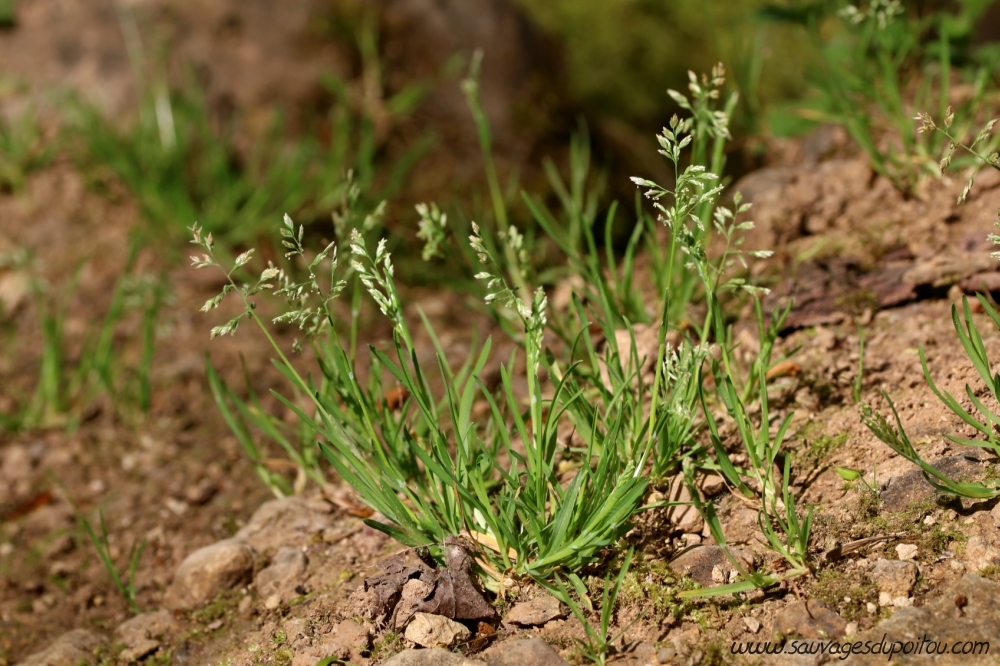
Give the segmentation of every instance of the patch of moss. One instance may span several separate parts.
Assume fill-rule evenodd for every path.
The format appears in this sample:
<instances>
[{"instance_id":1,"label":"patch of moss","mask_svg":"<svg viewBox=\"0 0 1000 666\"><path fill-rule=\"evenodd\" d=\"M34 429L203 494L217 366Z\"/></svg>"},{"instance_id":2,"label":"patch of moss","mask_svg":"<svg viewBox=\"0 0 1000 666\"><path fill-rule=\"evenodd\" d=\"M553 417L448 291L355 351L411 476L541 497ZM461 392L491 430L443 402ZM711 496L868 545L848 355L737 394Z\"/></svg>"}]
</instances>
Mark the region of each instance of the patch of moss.
<instances>
[{"instance_id":1,"label":"patch of moss","mask_svg":"<svg viewBox=\"0 0 1000 666\"><path fill-rule=\"evenodd\" d=\"M618 597L619 606L635 606L645 611L646 620L655 623L669 616L680 617L692 608L692 604L678 599L677 594L684 586L679 578L664 561L642 561L633 564L623 581Z\"/></svg>"},{"instance_id":2,"label":"patch of moss","mask_svg":"<svg viewBox=\"0 0 1000 666\"><path fill-rule=\"evenodd\" d=\"M804 439L803 446L797 449L794 456L796 465L800 465L810 470L818 466L828 458L830 454L844 444L848 438L848 434L844 432L834 436L823 434L814 438Z\"/></svg>"},{"instance_id":3,"label":"patch of moss","mask_svg":"<svg viewBox=\"0 0 1000 666\"><path fill-rule=\"evenodd\" d=\"M373 642L371 650L370 658L376 661L384 660L402 651L405 647L403 637L399 634L392 631L388 631L377 640Z\"/></svg>"},{"instance_id":4,"label":"patch of moss","mask_svg":"<svg viewBox=\"0 0 1000 666\"><path fill-rule=\"evenodd\" d=\"M233 615L243 595L238 590L225 590L214 599L201 609L192 612L190 617L195 622L201 625L206 625L220 619L226 619Z\"/></svg>"},{"instance_id":5,"label":"patch of moss","mask_svg":"<svg viewBox=\"0 0 1000 666\"><path fill-rule=\"evenodd\" d=\"M868 602L878 602L878 590L866 574L853 571L849 573L833 568L822 569L817 573L810 594L823 601L831 608L836 610L839 614L849 621L858 620L862 615L867 613L866 606Z\"/></svg>"},{"instance_id":6,"label":"patch of moss","mask_svg":"<svg viewBox=\"0 0 1000 666\"><path fill-rule=\"evenodd\" d=\"M115 642L108 645L104 645L99 647L95 650L93 662L87 662L89 666L114 666L120 662L119 655L125 650L126 646L119 642Z\"/></svg>"},{"instance_id":7,"label":"patch of moss","mask_svg":"<svg viewBox=\"0 0 1000 666\"><path fill-rule=\"evenodd\" d=\"M159 650L152 655L146 658L143 662L144 666L172 666L173 650L168 648Z\"/></svg>"},{"instance_id":8,"label":"patch of moss","mask_svg":"<svg viewBox=\"0 0 1000 666\"><path fill-rule=\"evenodd\" d=\"M996 565L989 565L978 572L977 575L995 582L1000 582L1000 566Z\"/></svg>"},{"instance_id":9,"label":"patch of moss","mask_svg":"<svg viewBox=\"0 0 1000 666\"><path fill-rule=\"evenodd\" d=\"M860 288L837 297L834 302L836 306L844 309L856 316L863 314L866 310L870 310L876 313L879 309L879 300L877 294L871 290L866 288Z\"/></svg>"}]
</instances>

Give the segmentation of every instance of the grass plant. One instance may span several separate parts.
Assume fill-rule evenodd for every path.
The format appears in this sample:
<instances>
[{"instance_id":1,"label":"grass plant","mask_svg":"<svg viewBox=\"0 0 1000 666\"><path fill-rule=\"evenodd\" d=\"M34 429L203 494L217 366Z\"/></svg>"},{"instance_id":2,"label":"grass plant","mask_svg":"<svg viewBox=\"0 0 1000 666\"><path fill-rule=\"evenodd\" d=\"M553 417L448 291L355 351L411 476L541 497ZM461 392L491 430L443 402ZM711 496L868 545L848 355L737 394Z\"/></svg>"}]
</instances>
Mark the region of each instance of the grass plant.
<instances>
[{"instance_id":1,"label":"grass plant","mask_svg":"<svg viewBox=\"0 0 1000 666\"><path fill-rule=\"evenodd\" d=\"M593 626L587 614L594 611L585 586L579 578L571 575L570 579L580 602L576 601L563 580L557 574L555 583L549 585L550 591L554 591L559 598L567 603L573 615L583 627L585 632L585 640L576 639L577 649L582 657L592 663L604 666L612 653L614 644L623 636L628 627L620 628L618 633L612 637L609 633L610 626L617 600L630 567L634 551L629 550L613 578L611 571L604 581L598 627ZM638 621L642 616L638 615L633 622Z\"/></svg>"},{"instance_id":2,"label":"grass plant","mask_svg":"<svg viewBox=\"0 0 1000 666\"><path fill-rule=\"evenodd\" d=\"M98 521L99 531L95 530L91 522L81 510L65 485L56 478L56 483L60 486L74 509L76 516L77 525L81 532L86 535L94 547L101 562L109 576L115 588L122 596L133 613L138 614L142 612L136 601L138 590L135 584L135 577L139 562L146 545L145 539L138 542L134 542L129 551L128 562L124 575L119 572L112 556L108 532L102 510L98 510Z\"/></svg>"},{"instance_id":3,"label":"grass plant","mask_svg":"<svg viewBox=\"0 0 1000 666\"><path fill-rule=\"evenodd\" d=\"M991 67L985 63L977 67L967 48L971 26L986 7L978 3L960 3L949 9L924 9L896 0L874 0L869 3L812 5L813 11L771 11L772 17L804 26L816 51L811 78L815 98L801 111L815 120L841 125L867 156L874 171L890 180L905 195L912 196L920 179L937 174L934 156L946 147L945 137L914 133L912 126L913 109L934 109L942 116L950 114L950 94L956 81L967 85L972 92L962 100L958 115L971 124L987 109L986 90L991 78ZM829 29L833 18L841 23L839 31ZM969 129L969 124L957 129L962 137ZM962 167L971 161L960 159Z\"/></svg>"},{"instance_id":4,"label":"grass plant","mask_svg":"<svg viewBox=\"0 0 1000 666\"><path fill-rule=\"evenodd\" d=\"M682 153L695 142L718 163L730 109L714 109L723 73L718 67L711 81L692 80L694 119L674 118L658 139L678 178L672 188L636 178L669 234L669 245L656 264L658 300L638 310L658 325L656 361L648 378L629 316L638 304L625 298L641 236L649 234L644 247L654 247L655 230L640 226L621 265L609 253L600 261L594 235L595 207L586 193L588 149L582 137L573 143L568 187L551 166L548 173L561 202L561 219L527 194L522 196L538 224L569 258L569 267L589 285L552 324L546 292L532 285L531 240L512 224L492 236L472 222L467 252L476 258L484 301L519 347L499 368L500 386L491 391L480 377L491 358L492 341L474 342L464 359L449 359L427 317L417 314L435 349L435 373L422 365L395 281L393 263L384 237L372 250L366 237L380 225L381 206L363 218L345 209L340 238L315 254L304 249L304 228L286 216L280 231L289 269L269 264L250 273L253 249L225 264L216 251L214 236L196 224L192 241L204 251L192 261L196 267L223 270L228 284L201 309L211 312L232 294L242 300L243 313L212 329L212 337L234 333L244 319L255 322L279 356L276 364L298 395L312 401L309 410L275 392L275 396L315 432L319 449L336 472L387 522L367 521L402 543L440 556L446 537L463 536L477 548L480 574L488 588L497 589L505 577L535 579L568 604L574 603L563 579L579 589L577 573L623 536L641 507L650 469L657 477L681 469L723 469L746 496L760 502L762 530L794 569L782 579L749 572L735 592L804 573L811 516L800 518L789 490L790 458L785 458L784 482L776 486L768 473L780 449L783 432L772 442L765 430L752 434L727 351L724 371L716 368L721 400L743 421L754 463L752 471L735 470L721 444L716 444L717 464L693 438L704 415L718 440L699 373L713 338L728 348L721 296L727 293L761 294L736 271L770 252L743 252L739 234L754 224L742 218L749 208L737 194L733 211L718 204L719 178L701 164L684 164ZM393 328L390 348L371 347L367 380L357 376L353 327L348 344L341 336L332 301L353 287L352 320L357 321L358 295L364 290ZM248 404L236 398L209 367L209 378L217 403L266 482L280 493L290 488L264 469L249 423L277 440L301 469L303 453L271 432L254 397ZM321 371L317 377L302 374L278 345L256 307L256 299L267 292L285 298L288 310L273 322L296 325L305 337ZM464 87L478 125L496 220L507 221L507 207L490 162L489 126L478 109L475 62ZM766 326L758 303L761 353L755 368L739 381L743 391L766 393L763 380L783 314ZM446 241L447 215L430 203L417 207L427 260L438 254ZM697 298L709 306L691 341L667 342ZM600 630L590 630L584 651L595 660L607 656L607 616ZM600 351L589 333L595 323L608 343ZM722 254L710 258L707 247L714 237L722 240ZM623 578L606 588L607 613ZM346 235L351 259L343 263L337 254ZM545 333L554 331L563 344L547 348ZM577 443L560 435L564 421L576 435ZM390 407L389 390L404 397ZM755 474L757 491L741 479ZM617 333L628 330L627 349Z\"/></svg>"},{"instance_id":5,"label":"grass plant","mask_svg":"<svg viewBox=\"0 0 1000 666\"><path fill-rule=\"evenodd\" d=\"M365 195L371 195L368 207L398 192L412 167L429 146L429 137L418 140L388 168L376 169L387 129L411 115L427 91L424 83L412 84L389 96L384 90L372 21L358 30L358 48L366 81L349 81L330 74L322 81L335 101L326 119L333 133L327 142L314 138L319 132L310 131L290 142L282 115L276 114L269 130L257 138L248 152L237 150L232 126L220 130L205 95L193 84L175 92L156 82L164 78L158 71L151 75L144 59L133 56L140 101L136 122L122 126L106 119L98 109L77 101L68 133L82 168L96 185L105 181L109 173L121 181L138 202L146 223L145 236L156 241L175 241L196 220L229 250L266 238L270 221L286 210L307 221L328 220L356 182ZM388 125L376 129L375 115ZM368 100L370 106L357 106L356 99ZM130 32L133 41L139 41L137 29ZM358 211L366 202L356 201L353 207ZM364 95L354 90L364 84Z\"/></svg>"},{"instance_id":6,"label":"grass plant","mask_svg":"<svg viewBox=\"0 0 1000 666\"><path fill-rule=\"evenodd\" d=\"M30 174L47 166L55 155L57 143L44 138L39 124L33 111L24 111L18 116L11 119L0 121L0 190L19 192L24 188L27 178ZM0 2L0 25L3 25L3 4Z\"/></svg>"},{"instance_id":7,"label":"grass plant","mask_svg":"<svg viewBox=\"0 0 1000 666\"><path fill-rule=\"evenodd\" d=\"M37 384L30 399L17 405L11 413L0 415L0 426L5 430L31 429L59 426L74 430L85 412L102 394L108 397L117 416L132 423L150 411L152 396L151 370L155 346L156 326L161 309L170 296L163 279L134 271L137 250L133 249L124 272L115 285L107 311L97 325L88 327L78 349L67 340L64 331L69 306L74 295L82 264L77 269L67 283L54 288L41 277L29 252L23 249L0 256L0 265L28 274L40 331L41 347ZM115 336L130 310L139 313L138 358L130 367L122 363L117 353Z\"/></svg>"}]
</instances>

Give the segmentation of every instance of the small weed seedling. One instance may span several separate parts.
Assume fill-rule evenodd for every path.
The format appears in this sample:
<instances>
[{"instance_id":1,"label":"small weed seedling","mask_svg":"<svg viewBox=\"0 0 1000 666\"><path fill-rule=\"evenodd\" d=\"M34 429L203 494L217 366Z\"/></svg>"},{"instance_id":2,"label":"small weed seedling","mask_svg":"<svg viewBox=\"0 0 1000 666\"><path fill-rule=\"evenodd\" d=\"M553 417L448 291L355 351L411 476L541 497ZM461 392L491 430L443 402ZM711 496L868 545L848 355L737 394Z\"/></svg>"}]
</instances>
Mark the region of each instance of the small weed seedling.
<instances>
[{"instance_id":1,"label":"small weed seedling","mask_svg":"<svg viewBox=\"0 0 1000 666\"><path fill-rule=\"evenodd\" d=\"M64 330L69 302L75 291L79 268L67 284L55 290L37 274L29 251L20 251L0 256L0 268L9 267L25 272L29 277L41 334L42 351L34 394L28 402L19 406L12 415L0 415L0 428L11 430L58 426L74 430L85 411L102 393L108 396L117 416L123 419L135 420L149 412L152 396L151 366L155 349L155 331L160 311L170 296L163 280L146 274L136 274L132 269L137 253L133 251L123 274L116 283L108 309L98 328L88 328L78 355L70 356ZM138 310L140 315L138 360L126 368L115 348L115 332L130 310Z\"/></svg>"},{"instance_id":2,"label":"small weed seedling","mask_svg":"<svg viewBox=\"0 0 1000 666\"><path fill-rule=\"evenodd\" d=\"M45 140L33 112L27 111L11 121L0 121L0 190L21 191L29 175L47 166L54 155L57 147L55 142ZM3 4L0 2L0 17L2 17Z\"/></svg>"},{"instance_id":3,"label":"small weed seedling","mask_svg":"<svg viewBox=\"0 0 1000 666\"><path fill-rule=\"evenodd\" d=\"M941 492L951 495L973 499L991 499L1000 495L1000 489L979 483L958 482L952 479L921 458L906 434L894 404L888 394L883 391L883 396L888 403L895 419L895 427L882 414L875 412L866 404L861 404L861 417L864 424L877 438L903 457L919 467L928 483Z\"/></svg>"},{"instance_id":4,"label":"small weed seedling","mask_svg":"<svg viewBox=\"0 0 1000 666\"><path fill-rule=\"evenodd\" d=\"M138 543L133 543L129 553L127 571L124 579L119 572L111 556L108 534L104 517L103 511L98 510L100 533L95 531L90 521L79 508L66 487L59 480L55 481L59 485L74 508L78 527L89 539L97 552L98 556L115 587L128 604L131 611L137 614L142 612L137 603L136 598L138 590L135 585L135 575L146 543L145 539Z\"/></svg>"},{"instance_id":5,"label":"small weed seedling","mask_svg":"<svg viewBox=\"0 0 1000 666\"><path fill-rule=\"evenodd\" d=\"M588 612L593 612L593 608L582 580L577 576L572 574L568 577L581 602L576 601L558 573L555 584L546 586L555 596L568 605L574 616L584 628L586 635L584 640L576 639L577 648L582 657L595 664L604 666L615 642L623 636L628 627L622 628L617 635L609 638L609 629L618 596L628 572L634 551L629 550L620 566L617 576L612 580L610 572L604 582L603 591L600 608L600 619L598 627L594 627L588 617ZM642 618L641 614L633 622Z\"/></svg>"},{"instance_id":6,"label":"small weed seedling","mask_svg":"<svg viewBox=\"0 0 1000 666\"><path fill-rule=\"evenodd\" d=\"M790 485L791 457L785 453L780 479L775 479L774 469L792 415L788 415L780 424L775 435L771 437L766 387L760 386L760 426L756 429L730 378L722 375L717 363L714 369L718 395L730 416L735 420L749 465L747 469L738 468L731 460L723 442L703 390L701 397L717 462L717 469L726 479L738 499L757 507L759 526L770 548L784 559L788 570L779 575L748 571L728 550L727 542L713 504L699 500L691 468L687 469L687 480L697 507L708 525L716 543L723 548L734 566L743 575L743 580L726 585L682 592L681 597L724 595L761 588L811 573L808 563L808 544L812 525L813 507L809 507L804 517L800 516Z\"/></svg>"},{"instance_id":7,"label":"small weed seedling","mask_svg":"<svg viewBox=\"0 0 1000 666\"><path fill-rule=\"evenodd\" d=\"M855 404L860 404L863 385L865 343L863 330L859 325L858 330L859 347L858 354L858 367L857 374L852 384L852 391Z\"/></svg>"}]
</instances>

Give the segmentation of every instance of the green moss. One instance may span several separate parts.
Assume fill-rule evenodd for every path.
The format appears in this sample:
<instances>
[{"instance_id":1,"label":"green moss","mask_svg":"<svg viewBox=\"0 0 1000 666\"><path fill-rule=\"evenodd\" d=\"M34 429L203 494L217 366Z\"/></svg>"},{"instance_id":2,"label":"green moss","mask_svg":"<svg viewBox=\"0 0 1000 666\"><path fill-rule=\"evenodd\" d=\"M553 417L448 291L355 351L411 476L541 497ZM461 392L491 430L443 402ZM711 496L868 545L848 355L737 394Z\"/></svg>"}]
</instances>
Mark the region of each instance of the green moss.
<instances>
[{"instance_id":1,"label":"green moss","mask_svg":"<svg viewBox=\"0 0 1000 666\"><path fill-rule=\"evenodd\" d=\"M861 315L867 310L874 312L879 311L879 300L877 295L869 289L861 288L848 293L836 298L834 302L836 306L844 309L854 315Z\"/></svg>"},{"instance_id":2,"label":"green moss","mask_svg":"<svg viewBox=\"0 0 1000 666\"><path fill-rule=\"evenodd\" d=\"M172 661L173 653L171 649L159 650L151 656L147 657L143 662L144 666L172 666Z\"/></svg>"},{"instance_id":3,"label":"green moss","mask_svg":"<svg viewBox=\"0 0 1000 666\"><path fill-rule=\"evenodd\" d=\"M848 438L848 434L844 432L834 436L824 434L814 438L805 438L802 446L797 449L794 456L796 465L810 470L818 466L826 460L830 455L834 451L844 444Z\"/></svg>"},{"instance_id":4,"label":"green moss","mask_svg":"<svg viewBox=\"0 0 1000 666\"><path fill-rule=\"evenodd\" d=\"M373 643L370 656L372 660L378 661L386 659L402 651L405 647L403 637L399 634L392 631L388 631Z\"/></svg>"},{"instance_id":5,"label":"green moss","mask_svg":"<svg viewBox=\"0 0 1000 666\"><path fill-rule=\"evenodd\" d=\"M208 604L202 608L191 613L191 619L195 622L201 625L206 625L220 619L225 619L233 615L243 595L238 590L225 590Z\"/></svg>"},{"instance_id":6,"label":"green moss","mask_svg":"<svg viewBox=\"0 0 1000 666\"><path fill-rule=\"evenodd\" d=\"M624 579L618 598L619 607L636 606L646 612L645 620L655 623L668 617L679 617L691 609L691 603L680 601L676 594L685 587L681 580L664 561L643 561L634 564ZM598 584L603 585L603 579Z\"/></svg>"},{"instance_id":7,"label":"green moss","mask_svg":"<svg viewBox=\"0 0 1000 666\"><path fill-rule=\"evenodd\" d=\"M989 565L976 574L980 576L996 582L1000 582L1000 566L996 565Z\"/></svg>"},{"instance_id":8,"label":"green moss","mask_svg":"<svg viewBox=\"0 0 1000 666\"><path fill-rule=\"evenodd\" d=\"M854 571L848 573L832 568L820 570L816 576L811 592L813 596L825 602L830 608L834 609L842 616L849 621L858 620L862 615L867 613L866 606L868 602L878 602L878 590L866 574Z\"/></svg>"}]
</instances>

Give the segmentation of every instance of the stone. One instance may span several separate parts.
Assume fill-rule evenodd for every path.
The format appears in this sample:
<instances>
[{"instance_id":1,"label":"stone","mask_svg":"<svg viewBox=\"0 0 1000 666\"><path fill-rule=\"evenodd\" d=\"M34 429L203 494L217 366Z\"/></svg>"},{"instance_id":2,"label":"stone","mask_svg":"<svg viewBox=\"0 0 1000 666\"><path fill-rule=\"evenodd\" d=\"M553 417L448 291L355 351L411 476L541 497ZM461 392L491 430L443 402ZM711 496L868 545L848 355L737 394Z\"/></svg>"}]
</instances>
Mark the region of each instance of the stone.
<instances>
[{"instance_id":1,"label":"stone","mask_svg":"<svg viewBox=\"0 0 1000 666\"><path fill-rule=\"evenodd\" d=\"M542 594L530 600L515 605L504 618L504 622L509 625L514 625L525 627L541 626L552 620L566 617L566 610L559 600L547 594Z\"/></svg>"},{"instance_id":2,"label":"stone","mask_svg":"<svg viewBox=\"0 0 1000 666\"><path fill-rule=\"evenodd\" d=\"M939 288L962 282L966 279L977 274L990 271L994 266L990 256L982 253L955 253L945 252L917 261L914 266L905 272L902 277L903 282L915 285L928 285Z\"/></svg>"},{"instance_id":3,"label":"stone","mask_svg":"<svg viewBox=\"0 0 1000 666\"><path fill-rule=\"evenodd\" d=\"M761 626L760 621L752 617L747 616L743 618L743 623L747 630L751 633L755 634L760 630Z\"/></svg>"},{"instance_id":4,"label":"stone","mask_svg":"<svg viewBox=\"0 0 1000 666\"><path fill-rule=\"evenodd\" d=\"M806 639L831 639L845 636L846 621L838 614L820 600L814 599L803 601L797 601L786 606L777 616L775 620L775 631L787 637L793 636Z\"/></svg>"},{"instance_id":5,"label":"stone","mask_svg":"<svg viewBox=\"0 0 1000 666\"><path fill-rule=\"evenodd\" d=\"M449 648L454 646L471 638L471 632L464 625L443 616L424 613L415 613L405 631L404 636L408 640L419 646L430 648L438 647Z\"/></svg>"},{"instance_id":6,"label":"stone","mask_svg":"<svg viewBox=\"0 0 1000 666\"><path fill-rule=\"evenodd\" d=\"M885 488L880 494L884 510L888 512L902 512L914 503L932 498L937 491L928 483L921 469L911 469L897 476L890 477ZM967 455L955 455L932 461L933 467L954 479L967 478L971 479L980 478L984 471L983 464Z\"/></svg>"},{"instance_id":7,"label":"stone","mask_svg":"<svg viewBox=\"0 0 1000 666\"><path fill-rule=\"evenodd\" d=\"M852 642L872 641L873 645L884 642L885 648L881 654L854 654L839 663L852 666L865 666L888 663L887 653L894 642L899 641L899 647L911 643L911 653L916 646L922 646L922 654L901 655L897 646L894 663L909 664L933 664L937 666L966 666L970 664L989 663L985 654L950 654L949 650L954 644L971 646L977 641L994 643L1000 634L1000 604L995 603L1000 596L1000 584L972 574L965 574L951 590L919 607L915 606L900 608L890 617L872 628L852 637ZM940 654L928 655L930 649L941 650Z\"/></svg>"},{"instance_id":8,"label":"stone","mask_svg":"<svg viewBox=\"0 0 1000 666\"><path fill-rule=\"evenodd\" d=\"M176 570L173 580L164 597L164 606L170 610L188 610L202 606L212 600L221 592L250 582L252 578L255 554L253 548L241 539L227 539L197 550L186 558Z\"/></svg>"},{"instance_id":9,"label":"stone","mask_svg":"<svg viewBox=\"0 0 1000 666\"><path fill-rule=\"evenodd\" d=\"M403 630L421 606L434 592L435 583L426 581L419 578L411 578L405 582L401 590L400 595L393 614L393 624L397 630Z\"/></svg>"},{"instance_id":10,"label":"stone","mask_svg":"<svg viewBox=\"0 0 1000 666\"><path fill-rule=\"evenodd\" d=\"M689 577L696 582L703 586L711 586L717 583L713 578L713 571L717 570L723 573L727 580L731 573L736 570L723 549L715 545L703 545L684 552L670 563L670 567L676 574ZM752 558L738 548L729 548L732 555L747 569L752 568Z\"/></svg>"},{"instance_id":11,"label":"stone","mask_svg":"<svg viewBox=\"0 0 1000 666\"><path fill-rule=\"evenodd\" d=\"M962 557L965 568L971 572L978 572L989 566L997 564L1000 560L1000 552L995 547L990 545L981 535L976 535L969 538L965 545Z\"/></svg>"},{"instance_id":12,"label":"stone","mask_svg":"<svg viewBox=\"0 0 1000 666\"><path fill-rule=\"evenodd\" d=\"M277 551L283 547L291 547L307 545L311 537L335 526L339 521L333 513L333 506L323 500L311 500L300 497L290 497L282 499L269 501L263 504L254 512L247 524L233 538L245 541L258 552Z\"/></svg>"},{"instance_id":13,"label":"stone","mask_svg":"<svg viewBox=\"0 0 1000 666\"><path fill-rule=\"evenodd\" d=\"M530 664L534 666L564 666L568 664L551 645L539 638L529 638L509 641L492 647L482 653L481 657L485 659L488 666L517 666Z\"/></svg>"},{"instance_id":14,"label":"stone","mask_svg":"<svg viewBox=\"0 0 1000 666\"><path fill-rule=\"evenodd\" d=\"M125 647L121 654L121 659L127 662L137 661L157 650L162 644L162 638L176 632L178 625L172 614L164 609L156 612L144 613L130 619L118 626L116 633L120 641Z\"/></svg>"},{"instance_id":15,"label":"stone","mask_svg":"<svg viewBox=\"0 0 1000 666\"><path fill-rule=\"evenodd\" d=\"M46 648L29 656L21 662L19 666L76 666L79 662L90 663L94 660L94 651L105 643L104 639L89 631L82 629L75 629L61 635L51 644Z\"/></svg>"},{"instance_id":16,"label":"stone","mask_svg":"<svg viewBox=\"0 0 1000 666\"><path fill-rule=\"evenodd\" d=\"M919 571L917 565L911 561L881 559L875 562L871 573L871 577L878 590L889 594L893 597L908 597L917 579Z\"/></svg>"},{"instance_id":17,"label":"stone","mask_svg":"<svg viewBox=\"0 0 1000 666\"><path fill-rule=\"evenodd\" d=\"M474 659L439 648L431 649L407 649L397 654L390 659L382 663L382 666L485 666L486 662Z\"/></svg>"},{"instance_id":18,"label":"stone","mask_svg":"<svg viewBox=\"0 0 1000 666\"><path fill-rule=\"evenodd\" d=\"M283 547L278 552L271 565L263 569L257 574L255 582L259 595L266 599L276 595L281 602L287 602L300 595L295 591L306 571L307 559L303 552L295 548Z\"/></svg>"},{"instance_id":19,"label":"stone","mask_svg":"<svg viewBox=\"0 0 1000 666\"><path fill-rule=\"evenodd\" d=\"M906 561L907 560L913 560L916 556L919 550L918 546L911 544L898 544L895 549L900 560Z\"/></svg>"}]
</instances>

